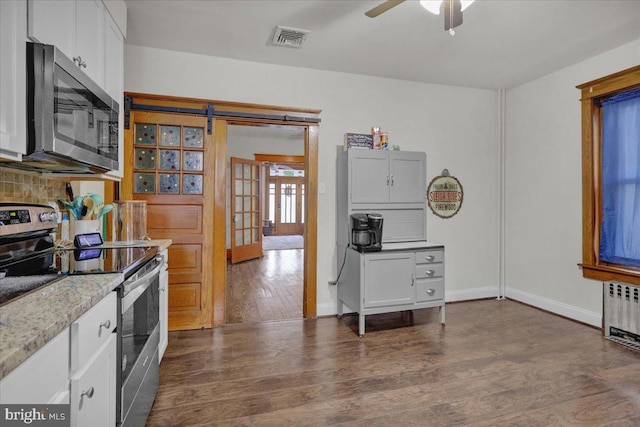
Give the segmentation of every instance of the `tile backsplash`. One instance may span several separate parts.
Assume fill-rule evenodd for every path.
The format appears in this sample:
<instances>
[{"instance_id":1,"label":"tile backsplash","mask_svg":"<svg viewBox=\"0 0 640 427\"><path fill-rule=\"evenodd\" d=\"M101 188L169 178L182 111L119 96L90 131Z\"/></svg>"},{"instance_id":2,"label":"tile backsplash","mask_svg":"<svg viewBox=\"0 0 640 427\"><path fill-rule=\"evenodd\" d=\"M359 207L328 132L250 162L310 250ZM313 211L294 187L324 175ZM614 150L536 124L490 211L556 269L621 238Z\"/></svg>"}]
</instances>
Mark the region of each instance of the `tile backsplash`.
<instances>
[{"instance_id":1,"label":"tile backsplash","mask_svg":"<svg viewBox=\"0 0 640 427\"><path fill-rule=\"evenodd\" d=\"M18 202L42 204L46 204L49 202L55 202L60 199L66 199L65 184L65 179L43 177L38 174L3 168L0 168L0 201L5 202Z\"/></svg>"}]
</instances>

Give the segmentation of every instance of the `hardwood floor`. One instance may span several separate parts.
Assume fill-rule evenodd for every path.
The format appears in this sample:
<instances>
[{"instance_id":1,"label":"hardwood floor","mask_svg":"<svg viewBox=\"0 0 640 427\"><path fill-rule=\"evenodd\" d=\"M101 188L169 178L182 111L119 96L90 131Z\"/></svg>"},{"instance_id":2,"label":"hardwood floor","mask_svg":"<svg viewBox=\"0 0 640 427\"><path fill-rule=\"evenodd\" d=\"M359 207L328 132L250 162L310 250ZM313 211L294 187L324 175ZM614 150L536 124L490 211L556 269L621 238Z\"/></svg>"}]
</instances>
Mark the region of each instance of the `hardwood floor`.
<instances>
[{"instance_id":1,"label":"hardwood floor","mask_svg":"<svg viewBox=\"0 0 640 427\"><path fill-rule=\"evenodd\" d=\"M361 339L357 338L357 316L231 325L208 330L171 332L167 351L161 365L160 388L147 426L442 426L447 425L470 426L640 426L640 353L603 339L599 330L511 301L480 300L447 305L447 326L441 329L436 308L366 317L367 334Z\"/></svg>"},{"instance_id":2,"label":"hardwood floor","mask_svg":"<svg viewBox=\"0 0 640 427\"><path fill-rule=\"evenodd\" d=\"M290 249L288 250L273 250L265 251L262 258L251 260L236 264L228 263L227 270L226 311L226 324L253 322L259 322L290 319L302 319L303 283L303 249Z\"/></svg>"}]
</instances>

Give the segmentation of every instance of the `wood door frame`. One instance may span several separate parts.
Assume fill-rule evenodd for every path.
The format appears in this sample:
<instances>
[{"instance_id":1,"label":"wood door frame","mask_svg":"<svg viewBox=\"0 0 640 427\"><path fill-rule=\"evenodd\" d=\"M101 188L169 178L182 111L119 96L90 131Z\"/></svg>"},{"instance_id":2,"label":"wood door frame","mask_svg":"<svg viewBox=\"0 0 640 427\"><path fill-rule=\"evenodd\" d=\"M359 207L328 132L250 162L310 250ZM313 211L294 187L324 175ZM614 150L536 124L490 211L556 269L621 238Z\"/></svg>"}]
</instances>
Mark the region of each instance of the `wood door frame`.
<instances>
[{"instance_id":1,"label":"wood door frame","mask_svg":"<svg viewBox=\"0 0 640 427\"><path fill-rule=\"evenodd\" d=\"M317 249L318 173L319 124L313 122L278 120L268 117L229 118L216 117L214 112L213 129L214 151L214 184L212 220L213 224L212 289L213 293L212 322L214 326L223 325L225 321L226 275L226 182L227 125L231 124L236 125L263 126L295 126L304 128L305 200L306 205L304 235L303 318L317 317ZM163 106L200 109L204 110L209 103L225 111L267 116L272 115L291 116L312 119L317 119L322 110L284 107L245 103L134 93L124 93L133 98L135 103Z\"/></svg>"}]
</instances>

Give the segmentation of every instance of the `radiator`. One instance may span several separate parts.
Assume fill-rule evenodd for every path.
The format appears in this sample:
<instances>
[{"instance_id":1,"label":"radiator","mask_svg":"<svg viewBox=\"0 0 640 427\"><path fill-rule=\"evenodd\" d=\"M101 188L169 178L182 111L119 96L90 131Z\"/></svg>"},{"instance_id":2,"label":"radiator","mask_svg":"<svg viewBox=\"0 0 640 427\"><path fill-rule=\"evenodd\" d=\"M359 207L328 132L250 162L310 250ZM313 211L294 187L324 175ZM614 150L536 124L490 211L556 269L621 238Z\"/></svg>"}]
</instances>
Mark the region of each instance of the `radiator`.
<instances>
[{"instance_id":1,"label":"radiator","mask_svg":"<svg viewBox=\"0 0 640 427\"><path fill-rule=\"evenodd\" d=\"M638 350L640 350L640 287L616 282L604 282L604 333L605 337L611 340Z\"/></svg>"}]
</instances>

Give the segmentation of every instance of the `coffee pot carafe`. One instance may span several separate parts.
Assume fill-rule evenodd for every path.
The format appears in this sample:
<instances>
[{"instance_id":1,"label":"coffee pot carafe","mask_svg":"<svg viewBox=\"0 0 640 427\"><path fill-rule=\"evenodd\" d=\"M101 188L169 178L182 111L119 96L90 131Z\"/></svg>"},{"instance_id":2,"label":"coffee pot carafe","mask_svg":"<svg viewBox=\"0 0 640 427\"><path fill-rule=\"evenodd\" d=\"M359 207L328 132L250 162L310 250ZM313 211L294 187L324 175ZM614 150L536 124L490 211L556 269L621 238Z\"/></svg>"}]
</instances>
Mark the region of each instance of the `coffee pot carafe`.
<instances>
[{"instance_id":1,"label":"coffee pot carafe","mask_svg":"<svg viewBox=\"0 0 640 427\"><path fill-rule=\"evenodd\" d=\"M382 215L374 213L357 213L351 215L351 243L359 252L367 252L380 251L382 247L382 230L383 220Z\"/></svg>"}]
</instances>

